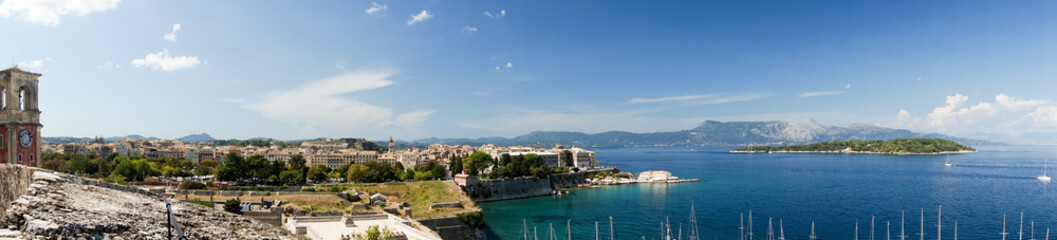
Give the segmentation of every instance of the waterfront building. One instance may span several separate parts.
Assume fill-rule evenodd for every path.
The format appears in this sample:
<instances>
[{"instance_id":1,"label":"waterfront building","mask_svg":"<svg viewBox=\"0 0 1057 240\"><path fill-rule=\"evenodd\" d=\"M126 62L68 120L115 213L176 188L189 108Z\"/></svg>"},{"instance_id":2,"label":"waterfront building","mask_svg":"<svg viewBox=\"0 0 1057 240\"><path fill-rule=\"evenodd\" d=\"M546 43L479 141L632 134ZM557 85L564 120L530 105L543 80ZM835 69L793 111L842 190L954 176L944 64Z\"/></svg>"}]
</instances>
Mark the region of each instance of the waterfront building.
<instances>
[{"instance_id":1,"label":"waterfront building","mask_svg":"<svg viewBox=\"0 0 1057 240\"><path fill-rule=\"evenodd\" d=\"M466 174L464 170L463 172L455 175L454 177L454 181L457 185L462 186L472 185L477 183L479 179L475 176L473 176Z\"/></svg>"},{"instance_id":2,"label":"waterfront building","mask_svg":"<svg viewBox=\"0 0 1057 240\"><path fill-rule=\"evenodd\" d=\"M647 171L641 172L638 176L638 181L643 182L660 182L672 180L677 180L677 178L673 177L671 173L667 171Z\"/></svg>"},{"instance_id":3,"label":"waterfront building","mask_svg":"<svg viewBox=\"0 0 1057 240\"><path fill-rule=\"evenodd\" d=\"M574 166L582 169L593 168L597 168L601 166L595 156L595 152L576 147L574 147L568 151L572 151L572 160Z\"/></svg>"}]
</instances>

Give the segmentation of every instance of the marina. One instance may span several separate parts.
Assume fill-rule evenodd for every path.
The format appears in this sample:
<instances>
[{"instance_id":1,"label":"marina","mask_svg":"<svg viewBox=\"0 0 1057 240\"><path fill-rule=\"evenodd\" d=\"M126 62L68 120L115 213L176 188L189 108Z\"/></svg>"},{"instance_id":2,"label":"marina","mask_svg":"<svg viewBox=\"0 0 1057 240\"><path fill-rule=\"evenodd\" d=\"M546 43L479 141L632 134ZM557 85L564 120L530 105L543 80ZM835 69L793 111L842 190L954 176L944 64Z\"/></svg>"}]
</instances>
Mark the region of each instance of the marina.
<instances>
[{"instance_id":1,"label":"marina","mask_svg":"<svg viewBox=\"0 0 1057 240\"><path fill-rule=\"evenodd\" d=\"M573 239L594 239L594 222L607 223L609 216L614 217L616 239L658 239L661 221L670 216L674 238L678 238L679 222L683 225L683 239L687 239L688 209L693 204L702 239L739 239L739 216L744 212L744 231L748 232L748 211L752 210L753 239L766 239L767 218L773 217L775 238L808 239L813 235L820 239L854 239L855 221L860 223L860 239L869 239L869 218L874 217L874 239L887 239L887 222L891 223L891 239L917 239L923 234L930 239L936 239L938 229L942 238L993 239L1002 237L1002 213L1009 213L1012 239L1016 239L1020 211L1024 211L1024 239L1030 239L1032 218L1037 231L1035 239L1044 239L1046 229L1057 225L1057 189L1036 179L1044 166L1043 159L1057 155L1057 150L1046 147L1003 146L999 147L981 147L977 153L950 155L953 167L945 166L947 156L849 155L819 154L732 154L720 147L666 148L606 148L592 149L609 164L628 172L638 172L667 169L680 178L699 178L702 182L691 184L628 184L605 187L572 189L569 195L558 197L541 197L479 204L485 212L490 239L518 239L519 232L508 234L509 229L520 229L524 218L529 226L539 226L542 238L549 222L554 224L559 236L571 235ZM559 226L571 222L571 233L561 232ZM942 204L942 227L936 226ZM608 238L603 223L601 239Z\"/></svg>"}]
</instances>

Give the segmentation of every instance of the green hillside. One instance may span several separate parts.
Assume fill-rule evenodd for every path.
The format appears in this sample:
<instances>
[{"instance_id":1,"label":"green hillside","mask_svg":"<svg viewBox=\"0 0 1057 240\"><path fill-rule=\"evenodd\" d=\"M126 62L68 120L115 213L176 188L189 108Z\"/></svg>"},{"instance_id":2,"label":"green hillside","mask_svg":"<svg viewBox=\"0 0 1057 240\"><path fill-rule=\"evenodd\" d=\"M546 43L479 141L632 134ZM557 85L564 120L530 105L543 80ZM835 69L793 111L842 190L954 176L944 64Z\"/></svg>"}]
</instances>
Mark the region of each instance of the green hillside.
<instances>
[{"instance_id":1,"label":"green hillside","mask_svg":"<svg viewBox=\"0 0 1057 240\"><path fill-rule=\"evenodd\" d=\"M975 151L975 149L950 140L931 138L904 138L884 141L880 140L855 140L822 142L803 145L793 145L776 147L766 146L755 146L735 149L732 151L743 152L774 152L785 151L818 152L841 151L848 150L858 152L885 153L931 153L965 151Z\"/></svg>"}]
</instances>

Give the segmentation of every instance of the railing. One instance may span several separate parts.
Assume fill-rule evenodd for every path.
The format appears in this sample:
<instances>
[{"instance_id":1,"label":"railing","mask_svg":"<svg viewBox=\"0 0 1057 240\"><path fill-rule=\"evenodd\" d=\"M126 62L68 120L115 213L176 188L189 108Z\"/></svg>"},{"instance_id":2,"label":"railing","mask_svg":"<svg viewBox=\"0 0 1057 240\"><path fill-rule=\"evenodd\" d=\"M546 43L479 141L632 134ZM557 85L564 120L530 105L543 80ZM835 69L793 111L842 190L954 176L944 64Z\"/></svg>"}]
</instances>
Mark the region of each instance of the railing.
<instances>
[{"instance_id":1,"label":"railing","mask_svg":"<svg viewBox=\"0 0 1057 240\"><path fill-rule=\"evenodd\" d=\"M171 204L169 197L162 197L165 199L166 207L168 218L168 238L172 240L172 229L175 228L177 233L177 239L182 240L187 240L179 226L178 222L176 220L175 216L172 211Z\"/></svg>"}]
</instances>

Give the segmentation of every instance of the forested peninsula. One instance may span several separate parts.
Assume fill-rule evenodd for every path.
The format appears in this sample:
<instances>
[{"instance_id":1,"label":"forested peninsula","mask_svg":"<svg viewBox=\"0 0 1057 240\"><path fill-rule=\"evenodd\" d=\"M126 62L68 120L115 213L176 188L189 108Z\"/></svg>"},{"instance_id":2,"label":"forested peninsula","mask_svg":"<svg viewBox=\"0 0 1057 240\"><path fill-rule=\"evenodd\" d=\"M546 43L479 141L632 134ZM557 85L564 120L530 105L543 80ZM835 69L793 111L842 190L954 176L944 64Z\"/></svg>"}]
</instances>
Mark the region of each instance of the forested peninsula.
<instances>
[{"instance_id":1,"label":"forested peninsula","mask_svg":"<svg viewBox=\"0 0 1057 240\"><path fill-rule=\"evenodd\" d=\"M884 141L880 140L858 140L836 141L838 140L803 145L773 146L751 146L732 150L733 153L757 153L761 152L790 153L859 153L882 154L934 154L957 153L975 152L975 149L950 140L931 138L905 138Z\"/></svg>"}]
</instances>

